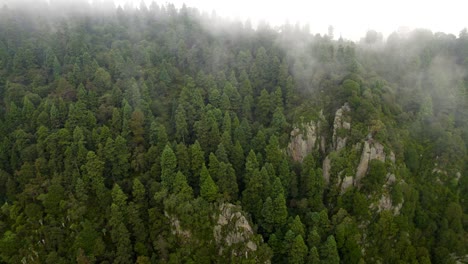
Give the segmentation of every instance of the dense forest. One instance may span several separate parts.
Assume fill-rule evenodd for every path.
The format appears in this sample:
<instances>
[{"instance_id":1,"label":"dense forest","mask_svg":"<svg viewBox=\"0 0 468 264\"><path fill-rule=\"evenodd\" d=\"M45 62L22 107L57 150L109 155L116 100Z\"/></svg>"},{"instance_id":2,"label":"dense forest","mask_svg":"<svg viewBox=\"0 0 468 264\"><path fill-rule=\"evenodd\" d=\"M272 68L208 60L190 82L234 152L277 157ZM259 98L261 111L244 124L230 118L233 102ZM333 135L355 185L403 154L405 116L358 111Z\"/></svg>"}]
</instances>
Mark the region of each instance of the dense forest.
<instances>
[{"instance_id":1,"label":"dense forest","mask_svg":"<svg viewBox=\"0 0 468 264\"><path fill-rule=\"evenodd\" d=\"M379 32L369 31L360 41L354 42L333 36L333 29L326 35L310 34L308 26L286 24L276 28L262 22L254 29L249 22L232 21L185 6L178 9L172 4L117 8L98 0L94 6L85 1L66 5L57 1L33 1L26 6L3 5L0 15L0 263L383 263L468 263L468 33L465 28L458 36L421 29L408 32L395 32L384 40Z\"/></svg>"}]
</instances>

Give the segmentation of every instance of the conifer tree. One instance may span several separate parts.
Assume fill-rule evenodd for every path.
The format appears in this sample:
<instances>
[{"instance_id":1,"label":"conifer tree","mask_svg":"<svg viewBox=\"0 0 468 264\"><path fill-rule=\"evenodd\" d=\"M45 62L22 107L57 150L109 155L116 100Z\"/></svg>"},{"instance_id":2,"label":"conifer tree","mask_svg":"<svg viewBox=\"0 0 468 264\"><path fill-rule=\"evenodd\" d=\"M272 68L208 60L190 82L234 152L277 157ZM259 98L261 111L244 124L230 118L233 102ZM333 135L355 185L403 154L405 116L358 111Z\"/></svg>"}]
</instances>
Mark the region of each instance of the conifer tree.
<instances>
[{"instance_id":1,"label":"conifer tree","mask_svg":"<svg viewBox=\"0 0 468 264\"><path fill-rule=\"evenodd\" d=\"M217 186L211 177L204 163L200 174L200 196L209 202L211 202L215 201L218 195L218 188Z\"/></svg>"},{"instance_id":2,"label":"conifer tree","mask_svg":"<svg viewBox=\"0 0 468 264\"><path fill-rule=\"evenodd\" d=\"M168 146L167 144L162 153L161 160L161 182L164 187L169 191L171 191L172 190L176 174L177 162L176 156L175 155L172 149L169 145Z\"/></svg>"},{"instance_id":3,"label":"conifer tree","mask_svg":"<svg viewBox=\"0 0 468 264\"><path fill-rule=\"evenodd\" d=\"M301 235L297 235L292 245L290 250L288 259L288 263L300 264L305 263L306 257L308 253L308 249L304 242L304 241Z\"/></svg>"}]
</instances>

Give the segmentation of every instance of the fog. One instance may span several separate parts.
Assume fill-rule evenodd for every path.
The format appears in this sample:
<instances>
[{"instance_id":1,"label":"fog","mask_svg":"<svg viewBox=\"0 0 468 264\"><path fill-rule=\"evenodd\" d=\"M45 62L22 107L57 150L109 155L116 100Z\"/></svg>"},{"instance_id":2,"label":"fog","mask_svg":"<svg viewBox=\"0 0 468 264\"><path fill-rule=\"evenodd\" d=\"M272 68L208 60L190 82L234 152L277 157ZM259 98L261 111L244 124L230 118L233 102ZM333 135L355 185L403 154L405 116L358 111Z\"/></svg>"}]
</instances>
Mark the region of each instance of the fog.
<instances>
[{"instance_id":1,"label":"fog","mask_svg":"<svg viewBox=\"0 0 468 264\"><path fill-rule=\"evenodd\" d=\"M266 21L273 26L279 26L288 21L293 24L309 24L312 33L318 33L323 34L327 33L329 25L333 26L337 37L341 35L348 39L357 40L370 29L377 30L387 36L392 32L401 28L426 28L435 32L440 31L455 34L468 25L463 6L466 6L466 2L462 0L434 1L407 1L403 0L385 1L360 0L352 1L337 0L321 1L305 1L301 0L279 1L251 1L247 0L229 1L203 0L175 0L170 2L174 3L176 7L181 7L184 3L188 6L196 7L200 10L208 12L214 11L220 16L245 20L250 19L255 26L261 21ZM117 4L123 5L131 1L117 1ZM141 1L133 0L133 4L138 5ZM147 5L151 2L146 0Z\"/></svg>"},{"instance_id":2,"label":"fog","mask_svg":"<svg viewBox=\"0 0 468 264\"><path fill-rule=\"evenodd\" d=\"M185 2L188 6L193 6L206 11L215 10L219 15L244 19L250 18L254 23L263 20L267 21L273 25L280 25L288 21L293 24L297 22L310 25L311 33L326 33L330 24L335 28L335 37L341 35L346 38L356 40L363 36L367 30L374 29L387 35L400 28L428 28L435 32L439 31L456 34L468 24L463 6L467 7L466 2L461 0L435 1L407 1L403 0L385 1L360 0L352 1L335 0L323 1L303 1L299 0L281 1L250 1L246 0L230 1L202 0L176 0L172 3L178 6Z\"/></svg>"},{"instance_id":3,"label":"fog","mask_svg":"<svg viewBox=\"0 0 468 264\"><path fill-rule=\"evenodd\" d=\"M404 29L427 28L434 32L443 32L457 35L464 28L468 26L465 12L467 3L462 0L430 1L407 1L403 0L385 1L360 0L352 1L337 0L321 1L302 1L298 0L282 1L250 1L246 0L230 1L202 0L174 0L170 1L156 1L160 6L169 2L174 4L176 8L180 8L184 3L190 7L194 7L203 12L214 13L225 18L238 19L242 21L250 20L255 28L262 21L268 22L272 27L279 26L287 22L293 24L309 25L311 33L326 34L330 25L335 29L335 37L342 37L356 41L360 39L368 30L372 29L382 33L385 38L394 31ZM37 4L37 2L51 2L55 4L60 3L70 6L72 2L82 4L86 2L95 7L112 6L112 0L44 0L40 1L22 0L0 0L1 7L5 4L12 6ZM149 7L153 0L114 0L115 6L138 8L143 1Z\"/></svg>"},{"instance_id":4,"label":"fog","mask_svg":"<svg viewBox=\"0 0 468 264\"><path fill-rule=\"evenodd\" d=\"M319 82L327 72L327 58L318 58L328 52L322 47L313 45L315 38L335 39L335 48L343 44L348 45L350 40L355 41L359 59L376 73L387 78L390 82L403 84L399 89L424 90L429 92L435 112L442 113L455 106L460 87L467 75L466 71L458 66L454 59L441 54L431 61L421 61L430 42L446 45L456 39L462 29L468 26L468 20L464 20L462 4L454 0L445 1L443 5L429 1L419 5L415 1L405 4L400 0L376 4L365 0L358 0L351 3L335 0L312 3L293 0L286 3L244 0L225 2L209 0L172 0L171 4L144 0L123 1L114 0L0 0L0 5L27 10L34 15L40 15L43 9L46 18L66 16L75 13L99 16L105 13L115 14L115 8L121 8L128 11L144 8L153 9L181 9L184 4L189 8L193 18L197 18L207 31L216 36L229 35L232 40L249 33L249 27L259 30L260 34L275 35L275 44L285 50L289 57L290 69L294 74L299 86L306 90L316 90ZM227 61L228 48L222 42L210 61L214 70ZM135 29L128 30L138 39L139 29L147 26L142 24L135 25ZM414 69L401 65L412 65L416 65ZM58 23L51 23L50 27L54 28ZM416 30L412 28L427 28Z\"/></svg>"}]
</instances>

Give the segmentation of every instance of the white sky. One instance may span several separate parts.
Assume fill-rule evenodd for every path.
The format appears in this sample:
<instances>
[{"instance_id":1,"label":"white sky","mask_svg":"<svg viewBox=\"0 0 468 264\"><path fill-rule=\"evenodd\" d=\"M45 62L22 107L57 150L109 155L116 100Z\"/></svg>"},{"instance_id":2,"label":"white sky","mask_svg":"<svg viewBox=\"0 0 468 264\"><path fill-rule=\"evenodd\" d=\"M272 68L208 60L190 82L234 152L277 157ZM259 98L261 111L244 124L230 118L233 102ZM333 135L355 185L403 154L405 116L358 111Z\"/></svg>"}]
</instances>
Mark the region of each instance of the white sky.
<instances>
[{"instance_id":1,"label":"white sky","mask_svg":"<svg viewBox=\"0 0 468 264\"><path fill-rule=\"evenodd\" d=\"M326 33L329 25L335 27L335 37L339 37L340 33L346 38L356 40L365 35L366 30L372 29L382 32L386 36L401 27L430 29L434 32L440 31L457 35L464 27L468 27L468 0L447 0L441 1L425 0L388 0L384 1L378 0L308 0L290 0L286 1L266 0L232 0L228 1L214 0L172 0L168 1L155 1L160 5L170 1L180 8L184 2L186 5L211 13L214 9L218 15L230 18L239 18L243 20L250 18L254 26L259 20L264 20L273 26L280 25L288 21L292 24L299 22L303 24L308 23L312 33ZM143 0L149 5L152 0ZM140 0L132 0L139 4ZM130 0L120 0L121 3Z\"/></svg>"}]
</instances>

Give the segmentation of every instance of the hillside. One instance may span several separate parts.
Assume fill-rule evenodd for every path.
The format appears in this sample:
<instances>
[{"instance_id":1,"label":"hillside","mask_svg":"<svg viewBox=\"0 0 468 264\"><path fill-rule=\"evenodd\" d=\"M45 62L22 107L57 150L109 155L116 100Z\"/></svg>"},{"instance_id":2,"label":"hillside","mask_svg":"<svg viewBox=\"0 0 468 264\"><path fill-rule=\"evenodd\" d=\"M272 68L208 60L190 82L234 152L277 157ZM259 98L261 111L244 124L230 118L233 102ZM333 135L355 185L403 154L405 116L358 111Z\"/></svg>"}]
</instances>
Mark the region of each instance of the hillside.
<instances>
[{"instance_id":1,"label":"hillside","mask_svg":"<svg viewBox=\"0 0 468 264\"><path fill-rule=\"evenodd\" d=\"M277 29L261 23L255 30L248 24L201 13L195 8L153 4L136 9L76 4L70 7L35 3L26 8L5 5L0 11L0 228L0 263L397 263L467 263L468 255L468 35L466 28L457 36L423 30L393 33L384 41L376 31L370 31L358 43L331 36L311 35L307 27L285 25Z\"/></svg>"}]
</instances>

